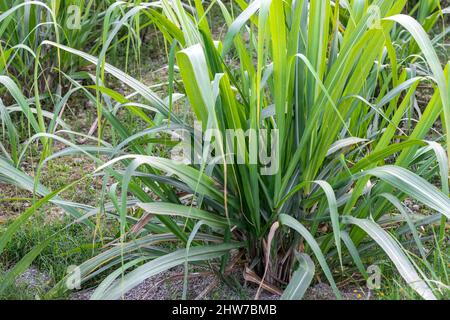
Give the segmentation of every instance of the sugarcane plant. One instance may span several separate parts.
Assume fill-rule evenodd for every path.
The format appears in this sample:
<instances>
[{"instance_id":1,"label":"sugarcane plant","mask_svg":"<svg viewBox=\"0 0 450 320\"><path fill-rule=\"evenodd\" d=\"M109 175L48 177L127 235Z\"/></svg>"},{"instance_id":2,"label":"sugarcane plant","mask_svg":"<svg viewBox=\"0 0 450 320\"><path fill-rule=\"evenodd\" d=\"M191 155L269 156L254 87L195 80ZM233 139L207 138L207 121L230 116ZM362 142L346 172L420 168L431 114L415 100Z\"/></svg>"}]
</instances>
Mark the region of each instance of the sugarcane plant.
<instances>
[{"instance_id":1,"label":"sugarcane plant","mask_svg":"<svg viewBox=\"0 0 450 320\"><path fill-rule=\"evenodd\" d=\"M85 86L73 79L71 83L97 105L98 114L117 134L119 142L111 144L96 136L92 145L79 145L52 133L39 133L31 139L58 139L69 146L41 161L41 166L55 157L76 153L86 154L99 165L93 174L103 176L105 202L92 209L64 202L44 189L40 193L58 205L63 206L81 222L90 223L93 216L108 215L120 221L120 236L115 244L80 266L81 281L87 281L109 269L109 274L95 290L92 299L117 299L149 277L178 265L199 264L224 272L244 261L243 271L254 276L261 287L282 292L282 299L301 299L316 274L323 275L340 298L335 279L349 270L355 270L367 278L366 267L377 257L388 257L409 286L425 299L437 299L446 287L434 281L427 248L435 243L444 246L450 214L449 173L450 88L447 63L445 68L434 48L445 36L431 40L419 21L435 24L445 12L438 3L423 9L421 5L418 20L404 13L407 0L342 1L274 0L234 1L230 4L215 0L207 6L199 0L189 5L178 0L162 0L153 3L121 4L124 13L104 40L101 52L96 56L53 41L44 41L42 45L79 57L95 65L95 74L86 77L93 85ZM167 44L167 96L162 98L143 84L105 61L106 51L121 28L138 15L144 16L159 28ZM148 128L138 133L130 133L115 115L121 107L148 123ZM229 29L222 39L211 31L207 17L212 6L218 6ZM170 136L182 137L183 159L154 155L155 144L173 146ZM126 97L106 86L105 73L126 84L134 92ZM419 84L429 84L433 89L432 99L418 112L417 96ZM429 215L412 214L402 201L411 197L430 208ZM11 181L19 170L0 159L0 165L7 169L0 177ZM433 237L421 237L416 229L421 226L437 229ZM68 275L48 295L67 290ZM157 245L166 242L176 243L179 249L171 251ZM434 123L442 121L442 133L431 135ZM188 119L180 109L187 106L194 119ZM189 278L186 273L184 298ZM109 178L117 182L106 187Z\"/></svg>"}]
</instances>

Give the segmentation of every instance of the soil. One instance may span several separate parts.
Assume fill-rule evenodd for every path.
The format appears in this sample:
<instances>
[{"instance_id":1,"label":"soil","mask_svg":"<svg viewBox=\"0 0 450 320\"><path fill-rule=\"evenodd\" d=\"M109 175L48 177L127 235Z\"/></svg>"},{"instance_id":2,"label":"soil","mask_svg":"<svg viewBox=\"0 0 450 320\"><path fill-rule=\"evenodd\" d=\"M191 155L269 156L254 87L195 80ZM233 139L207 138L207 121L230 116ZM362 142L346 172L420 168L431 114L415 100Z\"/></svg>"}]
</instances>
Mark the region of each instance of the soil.
<instances>
[{"instance_id":1,"label":"soil","mask_svg":"<svg viewBox=\"0 0 450 320\"><path fill-rule=\"evenodd\" d=\"M251 283L245 283L242 276L235 274L234 275L242 285L242 290L236 290L225 284L214 275L205 275L201 273L191 273L188 285L187 298L195 300L253 300L258 290L258 285ZM183 277L184 273L182 267L177 267L146 280L125 294L123 300L160 300L181 299L183 291ZM309 288L304 297L305 300L335 300L336 298L331 287L325 283L320 283ZM361 288L348 286L340 289L343 300L364 300L372 298L372 293L367 290L365 291ZM94 291L94 289L88 289L73 293L69 296L71 300L88 300ZM260 300L278 300L281 296L262 290L259 297Z\"/></svg>"},{"instance_id":2,"label":"soil","mask_svg":"<svg viewBox=\"0 0 450 320\"><path fill-rule=\"evenodd\" d=\"M51 277L45 273L39 271L36 267L32 266L18 277L16 280L16 286L32 292L38 293L42 291L50 288Z\"/></svg>"}]
</instances>

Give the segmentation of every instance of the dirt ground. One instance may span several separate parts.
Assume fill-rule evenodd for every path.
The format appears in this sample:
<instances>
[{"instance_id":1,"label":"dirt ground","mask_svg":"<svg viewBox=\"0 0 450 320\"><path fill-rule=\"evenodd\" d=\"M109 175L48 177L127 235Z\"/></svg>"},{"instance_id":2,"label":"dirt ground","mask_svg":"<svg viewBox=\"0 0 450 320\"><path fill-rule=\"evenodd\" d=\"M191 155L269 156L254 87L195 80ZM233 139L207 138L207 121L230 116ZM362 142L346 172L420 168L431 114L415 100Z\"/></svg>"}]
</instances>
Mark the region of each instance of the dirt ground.
<instances>
[{"instance_id":1,"label":"dirt ground","mask_svg":"<svg viewBox=\"0 0 450 320\"><path fill-rule=\"evenodd\" d=\"M191 273L188 285L188 299L197 300L251 300L255 298L258 288L257 284L245 283L242 277L235 275L243 284L241 292L234 290L225 284L213 275L206 275L202 273ZM123 299L128 300L156 300L181 299L183 290L183 277L184 273L182 267L177 267L148 279L124 295ZM336 298L330 286L325 283L320 283L307 290L304 299L309 300L335 300ZM363 300L371 298L371 291L364 292L362 288L350 287L341 288L342 298L346 300ZM88 300L95 289L88 289L82 291L76 292L70 295L70 299L75 300ZM262 300L277 300L281 296L262 290L259 299Z\"/></svg>"}]
</instances>

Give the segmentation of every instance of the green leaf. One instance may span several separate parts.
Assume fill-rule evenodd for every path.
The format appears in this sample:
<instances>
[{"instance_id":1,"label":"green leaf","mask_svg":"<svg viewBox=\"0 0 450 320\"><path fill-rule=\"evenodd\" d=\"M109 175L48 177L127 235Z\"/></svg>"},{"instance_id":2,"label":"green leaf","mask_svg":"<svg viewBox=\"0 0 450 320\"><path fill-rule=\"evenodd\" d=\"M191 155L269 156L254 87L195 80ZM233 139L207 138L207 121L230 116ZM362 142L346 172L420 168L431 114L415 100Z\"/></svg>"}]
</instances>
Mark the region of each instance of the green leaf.
<instances>
[{"instance_id":1,"label":"green leaf","mask_svg":"<svg viewBox=\"0 0 450 320\"><path fill-rule=\"evenodd\" d=\"M205 224L206 224L212 227L225 228L230 228L234 225L242 226L238 221L231 220L221 216L190 206L181 205L169 203L159 202L154 202L152 203L138 203L137 205L145 211L149 213L160 215L181 216L190 219L203 220Z\"/></svg>"},{"instance_id":2,"label":"green leaf","mask_svg":"<svg viewBox=\"0 0 450 320\"><path fill-rule=\"evenodd\" d=\"M310 257L306 254L302 253L297 253L296 258L299 263L299 268L295 271L289 284L284 291L280 299L283 300L301 300L310 285L312 280L315 273L315 267L313 262Z\"/></svg>"},{"instance_id":3,"label":"green leaf","mask_svg":"<svg viewBox=\"0 0 450 320\"><path fill-rule=\"evenodd\" d=\"M396 267L400 274L411 287L422 297L427 300L437 300L433 293L424 281L419 276L410 261L395 240L376 223L367 219L360 219L349 216L344 216L342 222L356 225L362 229L384 250Z\"/></svg>"},{"instance_id":4,"label":"green leaf","mask_svg":"<svg viewBox=\"0 0 450 320\"><path fill-rule=\"evenodd\" d=\"M409 196L412 197L426 205L450 218L450 198L424 179L410 171L401 167L388 165L361 172L358 176L375 176L383 180L392 186L400 190Z\"/></svg>"},{"instance_id":5,"label":"green leaf","mask_svg":"<svg viewBox=\"0 0 450 320\"><path fill-rule=\"evenodd\" d=\"M301 223L290 216L285 214L279 214L279 221L281 225L285 225L293 229L299 233L305 240L308 244L315 255L333 290L337 298L341 299L341 295L339 291L333 278L332 273L318 244L314 238L311 234Z\"/></svg>"}]
</instances>

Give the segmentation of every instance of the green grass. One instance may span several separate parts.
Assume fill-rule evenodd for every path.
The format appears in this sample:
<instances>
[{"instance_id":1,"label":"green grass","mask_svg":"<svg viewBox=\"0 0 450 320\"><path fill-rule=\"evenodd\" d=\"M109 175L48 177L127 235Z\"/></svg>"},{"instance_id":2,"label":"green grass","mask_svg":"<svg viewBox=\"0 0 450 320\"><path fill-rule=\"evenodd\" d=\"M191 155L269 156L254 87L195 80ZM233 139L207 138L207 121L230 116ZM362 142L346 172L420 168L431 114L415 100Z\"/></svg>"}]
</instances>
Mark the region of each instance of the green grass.
<instances>
[{"instance_id":1,"label":"green grass","mask_svg":"<svg viewBox=\"0 0 450 320\"><path fill-rule=\"evenodd\" d=\"M37 298L38 296L36 290L30 289L28 285L21 283L23 284L14 284L7 287L0 295L0 300L33 300ZM6 275L6 271L0 268L0 280L1 282L4 275L5 273Z\"/></svg>"},{"instance_id":2,"label":"green grass","mask_svg":"<svg viewBox=\"0 0 450 320\"><path fill-rule=\"evenodd\" d=\"M397 275L392 265L387 265L384 269L380 289L374 291L374 298L382 300L415 300L420 299L420 296L406 284L404 280ZM432 266L435 275L431 275L428 271L427 275L432 282L433 280L435 284L439 289L437 295L439 299L446 300L450 300L450 284L449 279L450 265L448 262L450 258L450 252L448 248L445 248L446 252L442 253L439 257L435 250L429 260L433 261Z\"/></svg>"},{"instance_id":3,"label":"green grass","mask_svg":"<svg viewBox=\"0 0 450 320\"><path fill-rule=\"evenodd\" d=\"M12 240L5 248L2 254L1 261L2 265L11 267L16 263L29 251L35 246L50 237L55 237L50 245L46 247L38 257L34 260L33 265L50 276L53 281L58 281L65 276L69 265L76 265L88 259L95 253L97 248L93 247L92 236L86 229L79 225L74 225L60 234L56 234L68 224L68 220L60 217L48 218L41 214L38 216L29 220L14 236ZM1 227L4 228L8 227L8 225Z\"/></svg>"},{"instance_id":4,"label":"green grass","mask_svg":"<svg viewBox=\"0 0 450 320\"><path fill-rule=\"evenodd\" d=\"M50 238L53 239L32 263L32 267L37 269L46 279L44 284L37 279L37 284L30 288L26 281L11 284L0 294L0 299L33 299L37 297L45 300L47 291L67 275L69 266L76 266L91 258L100 252L102 246L114 238L118 228L113 221L99 221L98 229L95 238L90 230L79 224L73 224L69 218L51 214L52 209L46 209L27 221L14 235L12 239L3 250L0 260L1 279L9 269L15 266L31 249ZM52 297L54 299L66 299L71 292ZM91 284L95 284L102 280L102 276L92 279ZM1 225L0 233L10 225Z\"/></svg>"}]
</instances>

